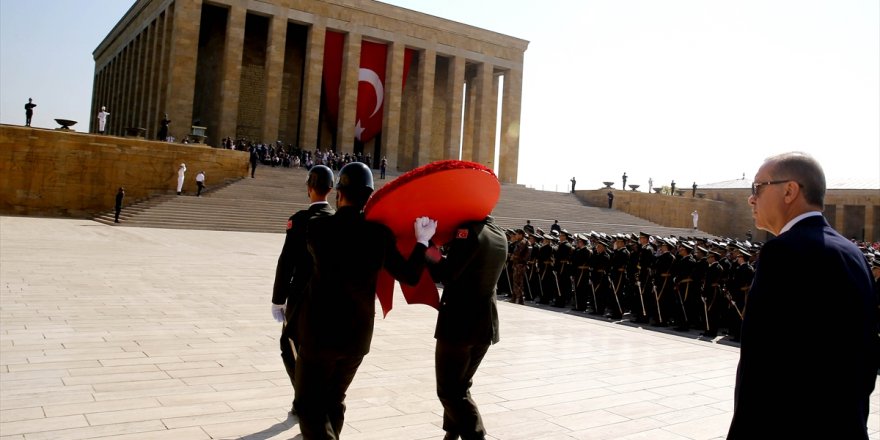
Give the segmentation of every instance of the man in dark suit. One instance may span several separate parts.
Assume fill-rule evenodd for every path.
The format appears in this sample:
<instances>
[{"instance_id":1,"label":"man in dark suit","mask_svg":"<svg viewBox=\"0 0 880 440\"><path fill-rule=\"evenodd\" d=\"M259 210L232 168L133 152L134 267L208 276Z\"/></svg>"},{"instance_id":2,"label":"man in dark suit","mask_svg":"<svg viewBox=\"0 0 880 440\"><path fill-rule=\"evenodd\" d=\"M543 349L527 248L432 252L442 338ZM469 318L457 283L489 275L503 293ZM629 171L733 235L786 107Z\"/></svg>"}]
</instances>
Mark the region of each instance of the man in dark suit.
<instances>
[{"instance_id":1,"label":"man in dark suit","mask_svg":"<svg viewBox=\"0 0 880 440\"><path fill-rule=\"evenodd\" d=\"M841 439L866 439L870 396L874 388L880 361L880 341L878 337L877 299L871 290L870 273L865 259L857 247L830 227L821 214L826 186L823 168L811 157L802 153L787 153L767 159L755 175L750 202L757 227L777 235L762 246L753 282L746 299L741 335L740 362L737 370L734 413L727 439L831 437ZM834 304L834 313L823 313L820 322L817 313L830 303ZM793 329L797 331L797 337L787 338Z\"/></svg>"},{"instance_id":2,"label":"man in dark suit","mask_svg":"<svg viewBox=\"0 0 880 440\"><path fill-rule=\"evenodd\" d=\"M499 342L499 328L495 286L507 258L507 242L504 231L496 225L490 216L481 221L467 223L458 227L453 239L447 246L447 253L443 258L428 266L434 280L443 283L443 290L435 333L437 343L435 353L435 370L438 396L444 408L443 425L447 440L462 439L484 439L486 434L479 411L469 392L474 376L490 345Z\"/></svg>"},{"instance_id":3,"label":"man in dark suit","mask_svg":"<svg viewBox=\"0 0 880 440\"><path fill-rule=\"evenodd\" d=\"M327 203L327 196L334 185L334 174L328 167L320 165L312 168L309 172L306 184L307 193L311 203L308 209L298 211L288 219L285 241L278 260L272 298L272 314L276 321L283 323L282 332L280 341L281 355L284 365L295 391L296 336L293 331L288 336L288 326L291 330L296 329L295 318L306 286L311 276L313 262L306 246L306 228L310 218L330 216L336 211ZM292 406L291 413L296 414Z\"/></svg>"},{"instance_id":4,"label":"man in dark suit","mask_svg":"<svg viewBox=\"0 0 880 440\"><path fill-rule=\"evenodd\" d=\"M415 219L414 228L416 242L408 260L397 250L394 233L384 225L366 220L362 210L373 190L372 171L363 162L352 162L341 168L336 188L337 211L334 215L310 219L307 226L306 243L314 262L313 271L296 318L298 350L295 371L295 408L298 414L302 434L305 439L338 439L344 423L345 395L364 357L369 351L374 325L377 277L383 267L395 278L414 286L423 274L425 250L437 227L436 221L423 217Z\"/></svg>"}]
</instances>

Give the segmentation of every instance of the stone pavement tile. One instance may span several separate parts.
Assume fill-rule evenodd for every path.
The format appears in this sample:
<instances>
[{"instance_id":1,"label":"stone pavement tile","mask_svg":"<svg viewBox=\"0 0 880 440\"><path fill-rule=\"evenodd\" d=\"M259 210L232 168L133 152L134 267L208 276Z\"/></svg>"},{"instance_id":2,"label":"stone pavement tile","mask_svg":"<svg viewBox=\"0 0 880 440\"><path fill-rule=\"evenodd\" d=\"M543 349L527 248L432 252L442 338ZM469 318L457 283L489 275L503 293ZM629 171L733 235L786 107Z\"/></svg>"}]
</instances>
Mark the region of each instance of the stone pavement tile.
<instances>
[{"instance_id":1,"label":"stone pavement tile","mask_svg":"<svg viewBox=\"0 0 880 440\"><path fill-rule=\"evenodd\" d=\"M177 381L169 386L157 387L149 387L133 389L128 389L120 391L97 391L93 393L94 400L99 401L104 401L133 398L146 397L155 397L190 394L195 394L217 391L208 385L203 385L192 387L181 386Z\"/></svg>"},{"instance_id":2,"label":"stone pavement tile","mask_svg":"<svg viewBox=\"0 0 880 440\"><path fill-rule=\"evenodd\" d=\"M157 399L153 398L135 398L133 399L125 399L110 401L103 401L60 405L44 404L43 409L47 417L53 417L77 414L85 414L107 412L134 409L155 408L161 405Z\"/></svg>"},{"instance_id":3,"label":"stone pavement tile","mask_svg":"<svg viewBox=\"0 0 880 440\"><path fill-rule=\"evenodd\" d=\"M159 431L166 429L160 420L150 420L138 422L125 423L77 428L32 433L26 434L26 440L78 440L85 439L102 438L107 436Z\"/></svg>"},{"instance_id":4,"label":"stone pavement tile","mask_svg":"<svg viewBox=\"0 0 880 440\"><path fill-rule=\"evenodd\" d=\"M182 361L181 357L173 356L158 356L150 357L142 356L142 357L126 359L109 359L101 360L99 364L106 366L113 366L136 365L144 364L151 365L160 365L168 363L178 363Z\"/></svg>"},{"instance_id":5,"label":"stone pavement tile","mask_svg":"<svg viewBox=\"0 0 880 440\"><path fill-rule=\"evenodd\" d=\"M639 418L637 419L628 419L618 423L606 424L575 431L570 433L571 437L584 440L608 440L621 438L630 435L637 435L645 432L652 431L663 426L662 422L646 418Z\"/></svg>"},{"instance_id":6,"label":"stone pavement tile","mask_svg":"<svg viewBox=\"0 0 880 440\"><path fill-rule=\"evenodd\" d=\"M512 440L553 439L567 439L572 438L569 430L554 423L540 419L524 421L504 424L486 424L487 435L497 439Z\"/></svg>"},{"instance_id":7,"label":"stone pavement tile","mask_svg":"<svg viewBox=\"0 0 880 440\"><path fill-rule=\"evenodd\" d=\"M607 410L612 413L622 416L628 419L639 419L649 417L654 415L667 413L673 411L673 408L651 401L652 402L645 401L643 402L635 402L628 404L616 406Z\"/></svg>"},{"instance_id":8,"label":"stone pavement tile","mask_svg":"<svg viewBox=\"0 0 880 440\"><path fill-rule=\"evenodd\" d=\"M594 427L618 423L629 420L625 417L613 413L605 410L597 410L593 411L587 411L549 419L549 421L573 431L586 429Z\"/></svg>"},{"instance_id":9,"label":"stone pavement tile","mask_svg":"<svg viewBox=\"0 0 880 440\"><path fill-rule=\"evenodd\" d=\"M185 387L185 383L178 379L167 378L167 379L157 378L152 375L150 380L135 380L122 382L116 381L104 383L96 383L90 385L97 393L104 392L133 391L142 390L153 390L168 387ZM166 378L168 377L166 373L162 373Z\"/></svg>"},{"instance_id":10,"label":"stone pavement tile","mask_svg":"<svg viewBox=\"0 0 880 440\"><path fill-rule=\"evenodd\" d=\"M729 416L721 411L714 411L714 413L705 408L706 412L702 412L695 418L686 422L676 423L671 423L670 420L664 420L660 417L652 417L660 420L666 424L664 430L675 433L687 438L694 438L709 439L719 437L726 437L728 430L724 423L729 423Z\"/></svg>"},{"instance_id":11,"label":"stone pavement tile","mask_svg":"<svg viewBox=\"0 0 880 440\"><path fill-rule=\"evenodd\" d=\"M659 396L648 391L636 391L625 393L607 394L599 396L589 397L584 398L576 402L567 402L559 404L545 405L536 406L535 408L551 416L563 416L579 412L606 409L611 409L621 405L645 401L655 401Z\"/></svg>"},{"instance_id":12,"label":"stone pavement tile","mask_svg":"<svg viewBox=\"0 0 880 440\"><path fill-rule=\"evenodd\" d=\"M198 427L150 431L130 434L114 435L100 438L102 440L207 440L211 438L204 430Z\"/></svg>"},{"instance_id":13,"label":"stone pavement tile","mask_svg":"<svg viewBox=\"0 0 880 440\"><path fill-rule=\"evenodd\" d=\"M234 412L178 417L163 418L162 421L168 429L195 426L201 426L231 423L242 423L271 418L275 419L288 417L287 409L289 408L274 407L266 409L250 410L238 410Z\"/></svg>"},{"instance_id":14,"label":"stone pavement tile","mask_svg":"<svg viewBox=\"0 0 880 440\"><path fill-rule=\"evenodd\" d=\"M128 384L143 381L159 381L170 378L168 373L161 371L154 371L152 372L140 372L128 373L106 374L83 376L67 377L62 379L66 385L79 385L86 384L95 385L99 384L122 383Z\"/></svg>"},{"instance_id":15,"label":"stone pavement tile","mask_svg":"<svg viewBox=\"0 0 880 440\"><path fill-rule=\"evenodd\" d=\"M276 390L268 390L260 388L245 388L237 390L213 390L208 392L180 394L174 395L157 397L157 400L164 406L172 406L187 405L210 402L229 402L271 397L276 397ZM289 394L293 394L292 387Z\"/></svg>"},{"instance_id":16,"label":"stone pavement tile","mask_svg":"<svg viewBox=\"0 0 880 440\"><path fill-rule=\"evenodd\" d=\"M291 416L286 419L281 419L269 417L261 419L212 424L203 426L202 429L213 439L239 439L237 438L260 440L274 440L291 439L300 434L296 418ZM343 428L343 435L345 439L349 438L349 433Z\"/></svg>"},{"instance_id":17,"label":"stone pavement tile","mask_svg":"<svg viewBox=\"0 0 880 440\"><path fill-rule=\"evenodd\" d=\"M36 393L28 392L23 392L30 390L25 389L19 394L13 394L0 386L0 408L7 409L38 407L49 403L58 404L91 402L95 400L90 387L81 387L86 390L62 390Z\"/></svg>"},{"instance_id":18,"label":"stone pavement tile","mask_svg":"<svg viewBox=\"0 0 880 440\"><path fill-rule=\"evenodd\" d=\"M263 397L251 399L227 400L226 403L236 411L244 411L260 409L276 409L282 413L289 410L291 405L293 394L292 392L282 393L276 389L268 389L263 393Z\"/></svg>"},{"instance_id":19,"label":"stone pavement tile","mask_svg":"<svg viewBox=\"0 0 880 440\"><path fill-rule=\"evenodd\" d=\"M109 375L121 374L144 373L151 373L160 371L160 368L152 364L137 364L135 365L111 366L83 367L85 368L69 368L68 371L71 377L84 376Z\"/></svg>"},{"instance_id":20,"label":"stone pavement tile","mask_svg":"<svg viewBox=\"0 0 880 440\"><path fill-rule=\"evenodd\" d=\"M146 408L103 412L99 413L85 414L88 420L90 425L99 425L139 421L170 418L177 417L202 415L224 413L231 413L232 409L224 403L206 403L205 404L174 406L165 407L165 406Z\"/></svg>"},{"instance_id":21,"label":"stone pavement tile","mask_svg":"<svg viewBox=\"0 0 880 440\"><path fill-rule=\"evenodd\" d=\"M570 414L581 410L581 402L585 400L613 394L612 391L606 388L592 388L571 392L563 392L537 397L532 397L516 400L512 400L501 397L498 403L502 406L512 409L539 408L546 413L552 415L561 415Z\"/></svg>"},{"instance_id":22,"label":"stone pavement tile","mask_svg":"<svg viewBox=\"0 0 880 440\"><path fill-rule=\"evenodd\" d=\"M347 440L375 440L398 439L405 440L438 439L443 437L444 433L440 426L430 423L419 424L396 427L366 432L355 432L343 430L342 435Z\"/></svg>"},{"instance_id":23,"label":"stone pavement tile","mask_svg":"<svg viewBox=\"0 0 880 440\"><path fill-rule=\"evenodd\" d=\"M20 421L42 418L46 416L42 408L40 407L30 407L28 408L6 409L0 409L0 423Z\"/></svg>"},{"instance_id":24,"label":"stone pavement tile","mask_svg":"<svg viewBox=\"0 0 880 440\"><path fill-rule=\"evenodd\" d=\"M345 424L350 426L354 429L360 432L374 431L409 425L416 425L435 422L442 421L436 414L424 412L425 413L407 414L384 417L379 419L348 421L347 419Z\"/></svg>"},{"instance_id":25,"label":"stone pavement tile","mask_svg":"<svg viewBox=\"0 0 880 440\"><path fill-rule=\"evenodd\" d=\"M52 431L78 427L88 426L89 424L83 415L70 415L72 416L54 417L47 417L36 419L24 420L0 423L0 432L4 435L25 434L46 431Z\"/></svg>"},{"instance_id":26,"label":"stone pavement tile","mask_svg":"<svg viewBox=\"0 0 880 440\"><path fill-rule=\"evenodd\" d=\"M666 430L662 428L659 428L621 436L614 438L621 440L688 440L689 438Z\"/></svg>"},{"instance_id":27,"label":"stone pavement tile","mask_svg":"<svg viewBox=\"0 0 880 440\"><path fill-rule=\"evenodd\" d=\"M289 439L300 434L295 420L286 418L293 392L278 354L278 326L266 310L283 235L109 227L82 220L0 217L0 301L0 423L39 422L62 414L102 423L89 426L47 430L26 434L46 439L120 436L124 439L218 438ZM688 438L694 440L722 438L729 424L738 347L543 308L499 303L502 343L492 346L474 380L472 393L482 410L490 439ZM406 440L441 437L442 409L436 396L433 367L435 310L425 306L407 306L396 289L394 309L387 319L377 316L372 348L350 388L344 438ZM870 421L879 426L878 405L872 401ZM149 379L158 372L167 379ZM875 428L870 439L880 440Z\"/></svg>"},{"instance_id":28,"label":"stone pavement tile","mask_svg":"<svg viewBox=\"0 0 880 440\"><path fill-rule=\"evenodd\" d=\"M213 384L209 386L216 391L227 391L243 389L270 388L274 388L285 385L290 386L289 378L285 381L269 381L265 380L257 381L252 381L236 383L231 383ZM292 393L292 388L290 388L290 392Z\"/></svg>"},{"instance_id":29,"label":"stone pavement tile","mask_svg":"<svg viewBox=\"0 0 880 440\"><path fill-rule=\"evenodd\" d=\"M0 435L0 440L26 440L24 436L25 435L9 435L11 436Z\"/></svg>"}]
</instances>

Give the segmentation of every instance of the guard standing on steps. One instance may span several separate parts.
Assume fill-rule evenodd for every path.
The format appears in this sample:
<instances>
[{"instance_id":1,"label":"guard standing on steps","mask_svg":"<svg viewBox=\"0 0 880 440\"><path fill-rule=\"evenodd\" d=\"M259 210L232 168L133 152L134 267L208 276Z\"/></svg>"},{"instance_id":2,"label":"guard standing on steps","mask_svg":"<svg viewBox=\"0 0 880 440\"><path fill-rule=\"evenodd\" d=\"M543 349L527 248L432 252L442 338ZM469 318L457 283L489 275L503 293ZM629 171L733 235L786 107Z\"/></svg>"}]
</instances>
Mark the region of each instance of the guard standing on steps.
<instances>
[{"instance_id":1,"label":"guard standing on steps","mask_svg":"<svg viewBox=\"0 0 880 440\"><path fill-rule=\"evenodd\" d=\"M334 173L326 166L318 165L310 169L305 187L310 203L308 209L298 211L288 219L284 244L278 260L272 298L272 314L275 320L283 323L280 341L281 356L288 375L295 392L295 368L298 339L294 331L296 327L295 319L306 286L311 276L313 262L306 245L306 235L307 225L310 219L332 215L335 211L327 201L327 197L334 184ZM291 413L296 413L292 406Z\"/></svg>"}]
</instances>

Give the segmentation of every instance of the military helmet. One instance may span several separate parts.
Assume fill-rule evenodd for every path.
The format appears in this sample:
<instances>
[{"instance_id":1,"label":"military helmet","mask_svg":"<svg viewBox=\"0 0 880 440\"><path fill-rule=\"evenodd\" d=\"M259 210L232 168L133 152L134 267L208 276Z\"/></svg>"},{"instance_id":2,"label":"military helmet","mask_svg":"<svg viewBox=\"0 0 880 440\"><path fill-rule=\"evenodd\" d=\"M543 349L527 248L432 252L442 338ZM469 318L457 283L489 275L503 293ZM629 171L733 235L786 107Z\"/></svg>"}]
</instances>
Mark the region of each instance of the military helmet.
<instances>
[{"instance_id":1,"label":"military helmet","mask_svg":"<svg viewBox=\"0 0 880 440\"><path fill-rule=\"evenodd\" d=\"M334 175L332 171L329 167L322 165L315 165L310 170L308 175L307 184L310 187L320 191L328 191L334 187Z\"/></svg>"},{"instance_id":2,"label":"military helmet","mask_svg":"<svg viewBox=\"0 0 880 440\"><path fill-rule=\"evenodd\" d=\"M339 173L338 180L336 184L336 189L349 189L353 190L370 188L371 192L374 188L372 171L363 162L351 162L342 167Z\"/></svg>"}]
</instances>

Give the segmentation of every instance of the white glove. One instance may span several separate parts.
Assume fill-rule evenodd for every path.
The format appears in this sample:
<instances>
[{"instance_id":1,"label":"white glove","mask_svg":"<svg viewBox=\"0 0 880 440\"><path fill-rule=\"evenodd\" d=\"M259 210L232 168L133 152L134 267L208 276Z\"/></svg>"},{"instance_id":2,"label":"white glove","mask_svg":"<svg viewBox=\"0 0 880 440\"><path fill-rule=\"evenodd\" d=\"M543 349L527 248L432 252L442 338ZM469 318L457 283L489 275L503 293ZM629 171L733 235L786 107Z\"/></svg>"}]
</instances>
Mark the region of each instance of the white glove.
<instances>
[{"instance_id":1,"label":"white glove","mask_svg":"<svg viewBox=\"0 0 880 440\"><path fill-rule=\"evenodd\" d=\"M418 243L429 246L429 241L435 234L437 226L437 221L426 217L420 217L415 220L414 227L415 235Z\"/></svg>"},{"instance_id":2,"label":"white glove","mask_svg":"<svg viewBox=\"0 0 880 440\"><path fill-rule=\"evenodd\" d=\"M272 303L272 315L274 319L278 322L284 322L285 316L285 304L280 305Z\"/></svg>"}]
</instances>

